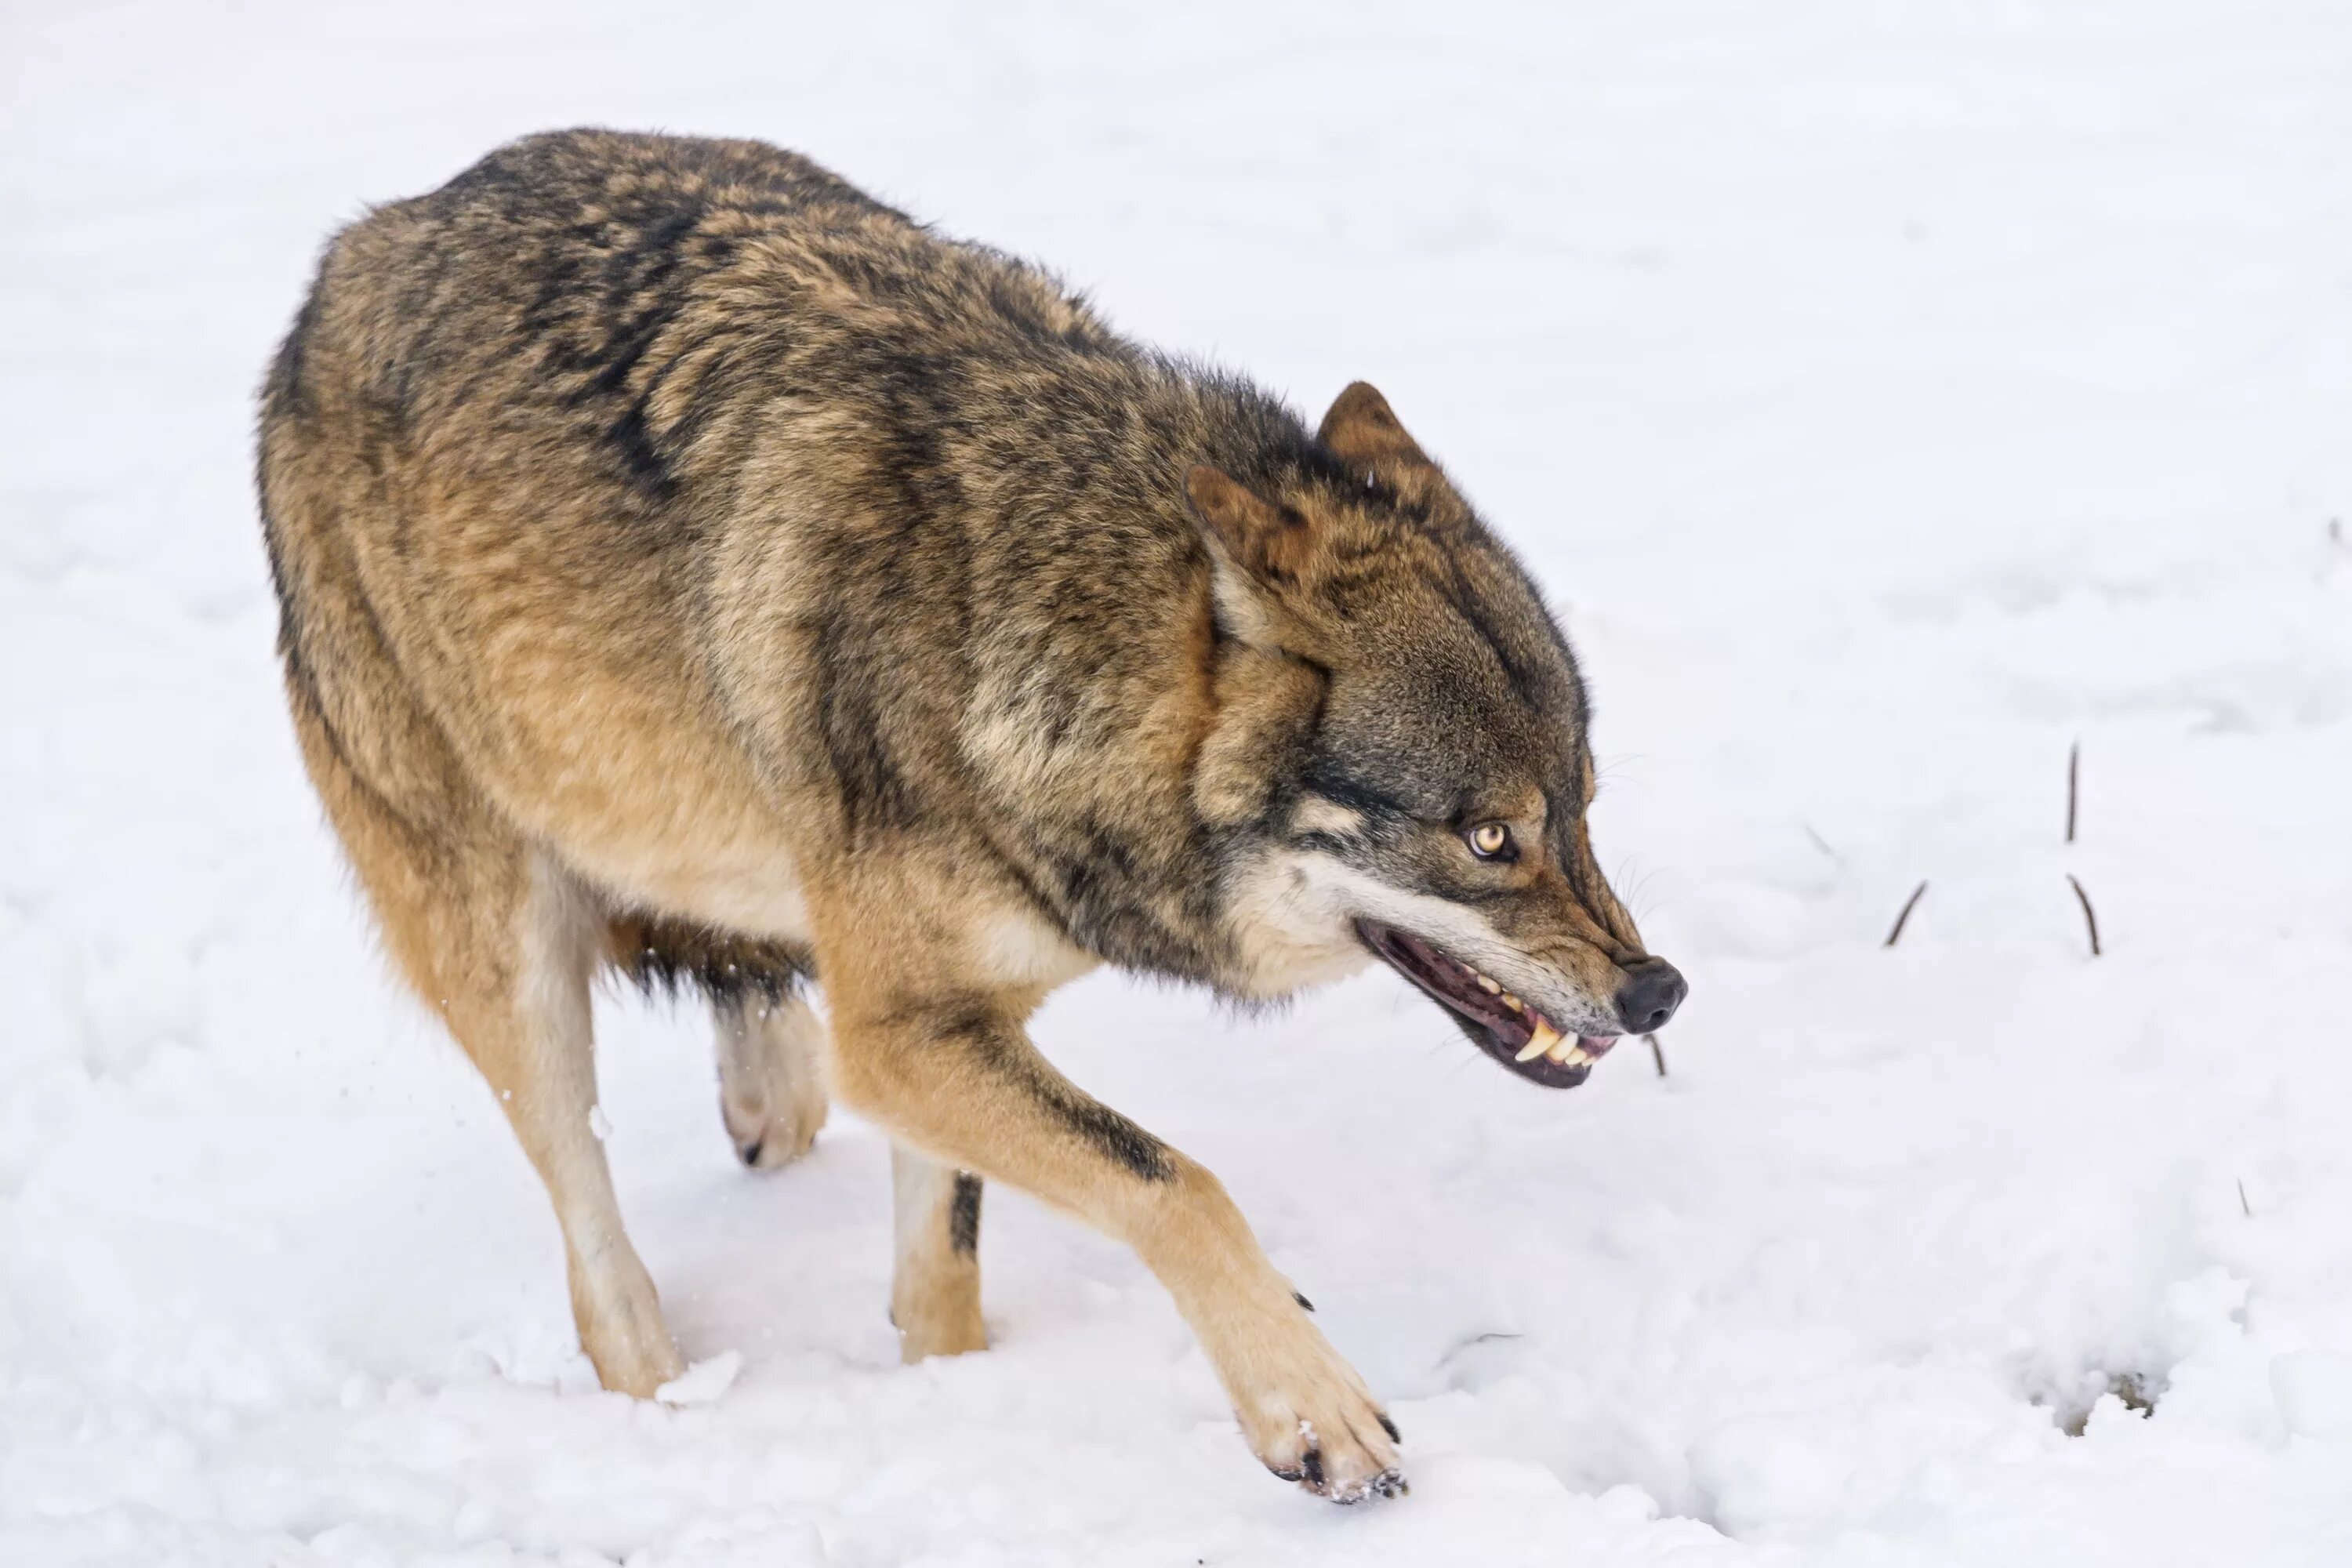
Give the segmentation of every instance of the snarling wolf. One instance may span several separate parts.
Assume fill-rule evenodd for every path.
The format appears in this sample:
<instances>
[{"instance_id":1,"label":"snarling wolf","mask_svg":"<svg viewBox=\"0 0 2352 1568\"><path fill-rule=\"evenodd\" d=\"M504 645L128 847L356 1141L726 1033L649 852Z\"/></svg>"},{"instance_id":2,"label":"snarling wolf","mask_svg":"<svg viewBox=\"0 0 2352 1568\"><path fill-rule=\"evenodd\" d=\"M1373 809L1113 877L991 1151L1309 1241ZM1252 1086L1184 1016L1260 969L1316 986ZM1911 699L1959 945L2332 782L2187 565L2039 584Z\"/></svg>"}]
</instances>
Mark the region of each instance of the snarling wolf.
<instances>
[{"instance_id":1,"label":"snarling wolf","mask_svg":"<svg viewBox=\"0 0 2352 1568\"><path fill-rule=\"evenodd\" d=\"M908 1359L982 1348L976 1248L982 1178L1011 1183L1128 1242L1166 1286L1218 1370L1249 1447L1276 1473L1341 1500L1402 1490L1394 1428L1206 1170L1071 1085L1029 1043L1024 1024L1048 992L1102 963L1262 1000L1385 961L1442 1005L1475 1046L1536 1084L1574 1086L1619 1034L1656 1029L1684 996L1597 869L1584 822L1594 785L1579 671L1534 585L1369 384L1350 385L1313 431L1265 392L1123 340L1048 275L990 249L945 239L803 158L758 143L579 131L509 144L433 194L379 208L336 237L265 383L257 470L288 694L306 764L404 974L479 1067L554 1202L580 1340L606 1387L647 1396L682 1369L593 1133L590 984L600 968L707 993L716 1012L723 1122L746 1164L772 1169L805 1152L835 1099L892 1136L898 1247L891 1310Z\"/></svg>"}]
</instances>

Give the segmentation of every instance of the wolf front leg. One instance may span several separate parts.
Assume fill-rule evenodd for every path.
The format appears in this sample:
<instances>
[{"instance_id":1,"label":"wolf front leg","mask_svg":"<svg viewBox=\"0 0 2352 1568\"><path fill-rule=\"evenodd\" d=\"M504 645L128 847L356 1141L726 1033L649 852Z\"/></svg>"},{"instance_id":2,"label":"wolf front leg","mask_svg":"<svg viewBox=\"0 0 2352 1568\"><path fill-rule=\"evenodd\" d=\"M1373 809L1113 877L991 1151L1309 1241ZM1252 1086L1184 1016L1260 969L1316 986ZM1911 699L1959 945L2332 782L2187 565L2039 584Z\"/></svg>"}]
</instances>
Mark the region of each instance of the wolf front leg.
<instances>
[{"instance_id":1,"label":"wolf front leg","mask_svg":"<svg viewBox=\"0 0 2352 1568\"><path fill-rule=\"evenodd\" d=\"M977 1253L982 1181L973 1173L943 1164L904 1144L893 1144L893 1175L896 1253L890 1319L899 1333L903 1359L910 1363L935 1355L953 1355L986 1349L987 1340L980 1309L980 1279Z\"/></svg>"},{"instance_id":2,"label":"wolf front leg","mask_svg":"<svg viewBox=\"0 0 2352 1568\"><path fill-rule=\"evenodd\" d=\"M1340 1501L1402 1493L1393 1427L1351 1368L1333 1350L1263 1251L1221 1184L1203 1168L1079 1090L1034 1051L1021 1025L1038 999L1034 992L982 992L943 986L934 947L874 942L843 942L820 952L833 1014L835 1089L841 1100L940 1165L1013 1184L1130 1245L1169 1290L1218 1372L1250 1447L1275 1473Z\"/></svg>"}]
</instances>

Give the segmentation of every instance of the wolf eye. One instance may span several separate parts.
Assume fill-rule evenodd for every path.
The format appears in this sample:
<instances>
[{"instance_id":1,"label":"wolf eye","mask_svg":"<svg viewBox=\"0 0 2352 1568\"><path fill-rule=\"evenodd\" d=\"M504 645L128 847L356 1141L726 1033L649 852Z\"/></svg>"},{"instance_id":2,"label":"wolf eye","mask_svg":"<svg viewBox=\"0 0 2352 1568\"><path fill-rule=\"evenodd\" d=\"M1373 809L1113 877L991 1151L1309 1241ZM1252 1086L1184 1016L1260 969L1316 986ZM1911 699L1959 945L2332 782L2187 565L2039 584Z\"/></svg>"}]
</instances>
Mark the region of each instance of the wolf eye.
<instances>
[{"instance_id":1,"label":"wolf eye","mask_svg":"<svg viewBox=\"0 0 2352 1568\"><path fill-rule=\"evenodd\" d=\"M1465 840L1474 855L1482 859L1507 858L1513 847L1512 836L1508 827L1502 823L1489 822L1473 827L1465 835Z\"/></svg>"}]
</instances>

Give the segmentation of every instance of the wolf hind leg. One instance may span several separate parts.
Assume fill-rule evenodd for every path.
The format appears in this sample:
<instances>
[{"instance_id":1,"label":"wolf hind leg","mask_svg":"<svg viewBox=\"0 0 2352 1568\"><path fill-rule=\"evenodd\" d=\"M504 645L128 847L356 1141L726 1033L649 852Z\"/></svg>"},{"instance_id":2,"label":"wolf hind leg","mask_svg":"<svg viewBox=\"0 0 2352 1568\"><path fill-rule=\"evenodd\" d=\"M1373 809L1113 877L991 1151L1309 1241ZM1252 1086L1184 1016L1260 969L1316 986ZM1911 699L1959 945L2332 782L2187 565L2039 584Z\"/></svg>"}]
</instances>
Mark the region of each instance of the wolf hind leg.
<instances>
[{"instance_id":1,"label":"wolf hind leg","mask_svg":"<svg viewBox=\"0 0 2352 1568\"><path fill-rule=\"evenodd\" d=\"M683 1370L649 1275L626 1236L602 1145L593 1126L596 1100L588 984L604 921L574 878L501 821L464 779L446 752L418 746L395 796L359 773L305 681L289 680L297 728L308 766L378 917L389 951L415 991L437 1012L484 1078L547 1191L563 1237L571 1303L581 1343L604 1387L645 1397Z\"/></svg>"},{"instance_id":2,"label":"wolf hind leg","mask_svg":"<svg viewBox=\"0 0 2352 1568\"><path fill-rule=\"evenodd\" d=\"M707 996L711 1008L723 1125L739 1159L754 1169L776 1170L805 1155L826 1120L828 1102L823 1067L828 1045L826 1026L809 1003L804 991L814 974L812 956L797 944L728 931L651 911L623 910L611 915L604 935L604 955L617 971L652 996Z\"/></svg>"},{"instance_id":3,"label":"wolf hind leg","mask_svg":"<svg viewBox=\"0 0 2352 1568\"><path fill-rule=\"evenodd\" d=\"M894 1142L892 1153L895 1228L895 1263L890 1319L900 1337L902 1359L909 1364L930 1356L960 1354L987 1349L987 1337L980 1309L980 1278L977 1252L982 1180Z\"/></svg>"},{"instance_id":4,"label":"wolf hind leg","mask_svg":"<svg viewBox=\"0 0 2352 1568\"><path fill-rule=\"evenodd\" d=\"M603 924L567 872L532 855L517 918L521 952L515 997L474 1002L461 1014L454 998L444 1005L461 1041L489 1083L554 1205L564 1239L570 1294L581 1342L605 1387L646 1399L683 1371L682 1360L663 1318L651 1278L625 1232L599 1131L588 988Z\"/></svg>"},{"instance_id":5,"label":"wolf hind leg","mask_svg":"<svg viewBox=\"0 0 2352 1568\"><path fill-rule=\"evenodd\" d=\"M722 1121L740 1159L753 1169L774 1170L795 1162L809 1151L829 1111L822 1068L826 1027L804 996L793 992L774 999L752 989L721 996L713 1005Z\"/></svg>"}]
</instances>

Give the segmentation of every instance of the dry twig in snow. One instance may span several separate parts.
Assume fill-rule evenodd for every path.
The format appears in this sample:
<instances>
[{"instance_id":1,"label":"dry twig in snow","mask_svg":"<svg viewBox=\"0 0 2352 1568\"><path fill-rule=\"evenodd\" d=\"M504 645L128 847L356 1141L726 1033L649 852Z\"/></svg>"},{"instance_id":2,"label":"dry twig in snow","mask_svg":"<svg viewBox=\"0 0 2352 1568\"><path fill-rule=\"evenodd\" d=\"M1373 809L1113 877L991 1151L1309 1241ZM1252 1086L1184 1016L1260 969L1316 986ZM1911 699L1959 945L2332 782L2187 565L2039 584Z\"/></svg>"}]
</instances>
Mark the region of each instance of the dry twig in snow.
<instances>
[{"instance_id":1,"label":"dry twig in snow","mask_svg":"<svg viewBox=\"0 0 2352 1568\"><path fill-rule=\"evenodd\" d=\"M1927 889L1928 883L1923 879L1913 891L1903 906L1883 945L1890 949L1895 945L1912 911Z\"/></svg>"},{"instance_id":2,"label":"dry twig in snow","mask_svg":"<svg viewBox=\"0 0 2352 1568\"><path fill-rule=\"evenodd\" d=\"M2075 841L2077 818L2080 743L2078 739L2070 745L2067 782L2067 800L2065 842L2070 844Z\"/></svg>"},{"instance_id":3,"label":"dry twig in snow","mask_svg":"<svg viewBox=\"0 0 2352 1568\"><path fill-rule=\"evenodd\" d=\"M2085 891L2078 879L2069 873L2067 879L2083 910L2088 931L2091 952L2094 957L2100 956L2102 950L2095 911Z\"/></svg>"}]
</instances>

